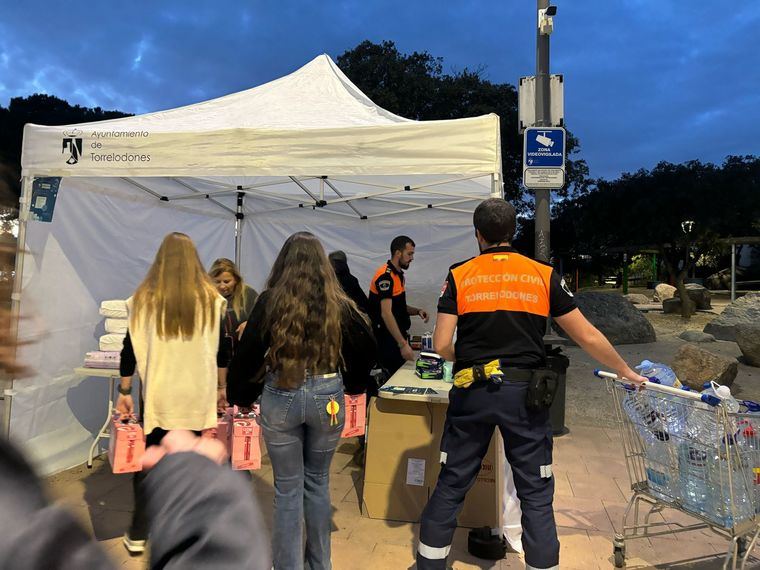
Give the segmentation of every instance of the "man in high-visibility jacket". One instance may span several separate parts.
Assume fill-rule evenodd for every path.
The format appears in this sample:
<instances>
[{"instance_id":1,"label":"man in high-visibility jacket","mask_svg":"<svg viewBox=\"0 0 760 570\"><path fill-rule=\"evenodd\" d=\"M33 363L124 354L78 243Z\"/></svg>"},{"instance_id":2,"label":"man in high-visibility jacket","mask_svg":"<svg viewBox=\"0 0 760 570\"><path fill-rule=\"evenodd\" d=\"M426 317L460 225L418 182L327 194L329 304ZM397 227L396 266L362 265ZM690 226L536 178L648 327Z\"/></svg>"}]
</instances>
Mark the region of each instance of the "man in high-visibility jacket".
<instances>
[{"instance_id":1,"label":"man in high-visibility jacket","mask_svg":"<svg viewBox=\"0 0 760 570\"><path fill-rule=\"evenodd\" d=\"M554 483L552 476L552 434L548 407L556 389L556 375L547 369L543 338L549 316L580 346L604 365L633 382L646 381L629 367L601 333L587 321L577 308L571 293L553 267L520 255L510 246L515 230L515 209L502 199L489 199L479 205L474 212L474 224L481 255L450 268L439 300L434 339L435 352L454 363L455 383L451 390L445 430L447 437L447 460L440 472L436 488L422 515L417 560L419 570L444 569L456 526L456 517L467 492L473 485L496 426L501 431L523 514L523 545L527 569L533 570L559 568L559 548L552 506ZM452 341L456 329L456 346Z\"/></svg>"},{"instance_id":2,"label":"man in high-visibility jacket","mask_svg":"<svg viewBox=\"0 0 760 570\"><path fill-rule=\"evenodd\" d=\"M416 357L408 342L408 331L411 325L411 316L419 316L427 323L429 318L425 310L407 305L405 273L414 259L415 243L410 237L402 235L394 238L390 246L391 257L387 262L377 269L370 283L369 294L369 311L378 345L380 364L389 376L394 374L406 361L413 361Z\"/></svg>"}]
</instances>

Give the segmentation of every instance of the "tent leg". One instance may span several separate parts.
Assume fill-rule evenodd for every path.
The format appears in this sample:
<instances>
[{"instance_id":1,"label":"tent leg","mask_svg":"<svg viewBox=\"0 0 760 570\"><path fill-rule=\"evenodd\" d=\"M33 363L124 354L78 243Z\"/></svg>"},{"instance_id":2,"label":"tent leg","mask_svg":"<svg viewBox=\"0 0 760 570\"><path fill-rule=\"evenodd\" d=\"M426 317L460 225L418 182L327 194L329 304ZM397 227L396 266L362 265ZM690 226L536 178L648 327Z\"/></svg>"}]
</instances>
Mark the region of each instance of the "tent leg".
<instances>
[{"instance_id":1,"label":"tent leg","mask_svg":"<svg viewBox=\"0 0 760 570\"><path fill-rule=\"evenodd\" d=\"M491 176L491 198L503 198L502 194L498 187L498 179L496 175L492 173Z\"/></svg>"},{"instance_id":2,"label":"tent leg","mask_svg":"<svg viewBox=\"0 0 760 570\"><path fill-rule=\"evenodd\" d=\"M22 179L22 188L19 206L19 222L15 264L15 271L11 299L11 324L10 337L18 341L18 323L19 319L24 265L26 250L26 232L31 203L32 179L25 175ZM13 378L2 379L3 392L0 396L3 401L3 411L2 424L0 436L7 439L10 433L13 386L14 382Z\"/></svg>"},{"instance_id":3,"label":"tent leg","mask_svg":"<svg viewBox=\"0 0 760 570\"><path fill-rule=\"evenodd\" d=\"M235 263L240 271L240 267L242 250L242 232L244 215L243 210L243 205L245 193L241 191L238 191L237 196L237 205L235 225ZM243 190L239 185L238 190Z\"/></svg>"}]
</instances>

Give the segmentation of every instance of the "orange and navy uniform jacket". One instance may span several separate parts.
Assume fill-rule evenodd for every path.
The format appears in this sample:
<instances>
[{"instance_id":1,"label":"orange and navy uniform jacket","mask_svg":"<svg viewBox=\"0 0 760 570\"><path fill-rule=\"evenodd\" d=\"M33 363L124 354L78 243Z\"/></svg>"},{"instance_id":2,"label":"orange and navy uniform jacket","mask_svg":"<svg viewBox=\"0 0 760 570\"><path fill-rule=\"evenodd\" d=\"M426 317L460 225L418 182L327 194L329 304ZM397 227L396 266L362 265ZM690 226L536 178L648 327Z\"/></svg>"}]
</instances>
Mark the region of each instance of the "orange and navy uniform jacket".
<instances>
[{"instance_id":1,"label":"orange and navy uniform jacket","mask_svg":"<svg viewBox=\"0 0 760 570\"><path fill-rule=\"evenodd\" d=\"M406 334L411 325L411 320L407 309L404 271L397 270L389 261L376 271L370 283L369 294L369 314L376 328L388 334L381 315L381 299L392 299L392 313L402 334Z\"/></svg>"},{"instance_id":2,"label":"orange and navy uniform jacket","mask_svg":"<svg viewBox=\"0 0 760 570\"><path fill-rule=\"evenodd\" d=\"M476 257L451 267L438 302L438 312L458 316L454 372L495 359L501 359L504 366L523 368L539 368L545 366L544 336L549 315L555 317L564 315L577 308L572 295L557 272L550 266L519 254L512 247L500 246L486 250Z\"/></svg>"}]
</instances>

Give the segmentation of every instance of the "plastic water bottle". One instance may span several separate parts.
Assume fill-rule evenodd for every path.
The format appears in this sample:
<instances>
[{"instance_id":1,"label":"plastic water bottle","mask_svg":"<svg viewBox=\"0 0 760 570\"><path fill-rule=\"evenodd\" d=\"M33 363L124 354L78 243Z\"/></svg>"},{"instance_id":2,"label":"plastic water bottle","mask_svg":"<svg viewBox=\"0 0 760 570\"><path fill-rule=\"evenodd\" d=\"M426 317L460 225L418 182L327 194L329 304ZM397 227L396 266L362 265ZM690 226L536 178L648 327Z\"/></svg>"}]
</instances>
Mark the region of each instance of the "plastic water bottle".
<instances>
[{"instance_id":1,"label":"plastic water bottle","mask_svg":"<svg viewBox=\"0 0 760 570\"><path fill-rule=\"evenodd\" d=\"M713 490L713 477L716 471L718 436L718 428L714 406L720 402L713 391L708 393L703 392L703 403L695 404L690 414L688 423L684 438L679 447L679 471L681 480L682 498L685 506L694 512L714 517Z\"/></svg>"},{"instance_id":2,"label":"plastic water bottle","mask_svg":"<svg viewBox=\"0 0 760 570\"><path fill-rule=\"evenodd\" d=\"M740 520L748 516L749 500L748 492L741 469L737 469L737 461L728 461L720 451L726 443L732 447L728 456L735 459L739 448L732 448L736 443L737 430L735 420L731 418L725 427L719 422L717 412L712 404L717 403L724 406L729 413L739 412L739 404L732 396L728 387L712 383L703 393L703 403L695 406L690 417L687 439L681 447L679 455L679 465L684 493L683 499L685 504L693 510L713 518L717 515L727 527L733 526L734 518L731 507L731 497L728 485L728 472L731 472L736 513Z\"/></svg>"},{"instance_id":3,"label":"plastic water bottle","mask_svg":"<svg viewBox=\"0 0 760 570\"><path fill-rule=\"evenodd\" d=\"M657 413L651 405L652 401L647 393L632 388L627 390L623 400L623 407L644 441L645 453L645 468L650 489L657 495L663 498L671 497L673 493L670 483L671 464L669 448L669 435L664 429Z\"/></svg>"},{"instance_id":4,"label":"plastic water bottle","mask_svg":"<svg viewBox=\"0 0 760 570\"><path fill-rule=\"evenodd\" d=\"M748 510L756 513L760 512L760 431L760 415L758 418L759 422L756 427L750 419L743 419L738 422L739 432L737 436L737 444L739 452L741 456L741 463L745 471L745 476L749 481L749 485L751 489L749 500L753 503Z\"/></svg>"},{"instance_id":5,"label":"plastic water bottle","mask_svg":"<svg viewBox=\"0 0 760 570\"><path fill-rule=\"evenodd\" d=\"M656 378L661 384L677 388L682 386L675 373L670 367L662 363L653 362L648 360L643 360L639 365L635 367L641 375L651 379Z\"/></svg>"},{"instance_id":6,"label":"plastic water bottle","mask_svg":"<svg viewBox=\"0 0 760 570\"><path fill-rule=\"evenodd\" d=\"M729 447L729 455L720 454L720 461L715 463L719 471L713 476L714 484L720 485L722 492L722 499L720 507L723 509L725 526L729 527L750 517L753 513L754 474L752 468L745 463L747 446L755 446L756 438L747 437L752 431L752 427L740 431L736 416L729 416L724 433L719 429L720 445L727 443ZM721 401L729 414L737 414L740 410L740 404L732 395L729 387L720 385L713 382L710 388ZM732 493L729 492L728 480L729 470L731 475L731 487ZM731 494L733 495L733 511L731 501Z\"/></svg>"}]
</instances>

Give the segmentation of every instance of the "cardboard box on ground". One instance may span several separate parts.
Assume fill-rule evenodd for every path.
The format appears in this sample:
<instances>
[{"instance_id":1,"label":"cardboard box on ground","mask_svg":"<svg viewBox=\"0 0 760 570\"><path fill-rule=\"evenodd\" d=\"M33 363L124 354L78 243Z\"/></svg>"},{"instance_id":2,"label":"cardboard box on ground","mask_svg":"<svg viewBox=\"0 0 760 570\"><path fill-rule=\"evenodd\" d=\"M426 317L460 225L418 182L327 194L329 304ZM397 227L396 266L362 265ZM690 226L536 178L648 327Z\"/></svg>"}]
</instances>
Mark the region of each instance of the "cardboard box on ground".
<instances>
[{"instance_id":1,"label":"cardboard box on ground","mask_svg":"<svg viewBox=\"0 0 760 570\"><path fill-rule=\"evenodd\" d=\"M418 522L425 506L435 487L440 470L440 444L447 408L447 404L373 398L369 410L367 448L363 494L363 515L371 518L409 522ZM503 481L503 446L500 433L496 430L475 483L467 495L464 506L457 519L460 527L500 527Z\"/></svg>"}]
</instances>

